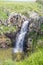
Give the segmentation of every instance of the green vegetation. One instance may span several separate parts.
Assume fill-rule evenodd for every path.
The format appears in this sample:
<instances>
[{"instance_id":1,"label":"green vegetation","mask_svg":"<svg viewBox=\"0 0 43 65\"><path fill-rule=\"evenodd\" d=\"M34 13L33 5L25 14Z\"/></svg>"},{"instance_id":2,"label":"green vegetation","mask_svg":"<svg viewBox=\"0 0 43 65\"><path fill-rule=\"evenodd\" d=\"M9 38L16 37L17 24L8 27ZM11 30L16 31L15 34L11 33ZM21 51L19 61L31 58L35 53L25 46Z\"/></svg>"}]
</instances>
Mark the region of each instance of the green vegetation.
<instances>
[{"instance_id":1,"label":"green vegetation","mask_svg":"<svg viewBox=\"0 0 43 65\"><path fill-rule=\"evenodd\" d=\"M11 53L12 49L10 48L8 49L0 49L0 62L2 60L3 61L10 58L11 60L12 56L12 51Z\"/></svg>"},{"instance_id":2,"label":"green vegetation","mask_svg":"<svg viewBox=\"0 0 43 65\"><path fill-rule=\"evenodd\" d=\"M40 29L41 27L41 31L43 31L43 24L41 24Z\"/></svg>"},{"instance_id":3,"label":"green vegetation","mask_svg":"<svg viewBox=\"0 0 43 65\"><path fill-rule=\"evenodd\" d=\"M43 7L42 4L37 3L35 2L36 3L32 2L0 2L0 20L4 21L3 22L7 19L9 14L12 12L16 12L21 13L29 17L28 13L26 13L30 11L34 11L38 13L39 13L39 15L43 16L43 14L41 12L43 11ZM0 33L4 32L13 31L13 33L16 27L11 27L11 28L7 26L6 25L6 29L5 26L1 25L0 28L3 28L1 29L0 29ZM29 6L26 6L27 5Z\"/></svg>"},{"instance_id":4,"label":"green vegetation","mask_svg":"<svg viewBox=\"0 0 43 65\"><path fill-rule=\"evenodd\" d=\"M42 10L43 12L43 8L42 4L36 3L30 2L32 3L28 2L0 2L0 19L7 19L8 18L7 14L11 12L18 12L23 13L25 10L25 12L32 11L38 12L41 16L42 15L41 12ZM27 5L29 6L26 6Z\"/></svg>"},{"instance_id":5,"label":"green vegetation","mask_svg":"<svg viewBox=\"0 0 43 65\"><path fill-rule=\"evenodd\" d=\"M16 26L6 26L6 27L3 25L1 25L0 28L0 35L1 33L12 32L13 31L14 32L16 30Z\"/></svg>"},{"instance_id":6,"label":"green vegetation","mask_svg":"<svg viewBox=\"0 0 43 65\"><path fill-rule=\"evenodd\" d=\"M18 62L14 61L13 62L10 57L10 59L7 58L6 60L2 61L2 64L0 63L2 65L43 65L43 49L41 48L39 49L38 50L38 51L34 53L33 53L28 57L23 60ZM8 54L7 52L6 55ZM3 54L2 55L3 57ZM9 56L10 56L10 55L9 54ZM4 55L4 57L5 57L5 56Z\"/></svg>"},{"instance_id":7,"label":"green vegetation","mask_svg":"<svg viewBox=\"0 0 43 65\"><path fill-rule=\"evenodd\" d=\"M32 51L30 55L27 55L29 56L24 58L26 59L21 60L18 62L17 62L13 60L12 59L12 48L6 48L2 49L1 47L0 52L0 65L43 65L43 36L41 35L37 35L36 32L34 32L34 31L30 33L30 37L33 36L33 49L36 48L35 50L36 51L32 53ZM31 2L0 2L0 21L1 19L4 23L5 20L7 20L8 16L11 12L15 12L24 14L24 15L28 16L28 13L27 12L33 11L37 12L40 16L43 16L42 11L43 13L43 6L40 2L40 0L39 1L34 3L33 2L29 3ZM10 26L0 25L0 33L13 32L17 29L16 26ZM43 23L40 27L41 31L43 31ZM40 41L41 41L41 42L40 43ZM37 43L38 43L38 44L37 45Z\"/></svg>"}]
</instances>

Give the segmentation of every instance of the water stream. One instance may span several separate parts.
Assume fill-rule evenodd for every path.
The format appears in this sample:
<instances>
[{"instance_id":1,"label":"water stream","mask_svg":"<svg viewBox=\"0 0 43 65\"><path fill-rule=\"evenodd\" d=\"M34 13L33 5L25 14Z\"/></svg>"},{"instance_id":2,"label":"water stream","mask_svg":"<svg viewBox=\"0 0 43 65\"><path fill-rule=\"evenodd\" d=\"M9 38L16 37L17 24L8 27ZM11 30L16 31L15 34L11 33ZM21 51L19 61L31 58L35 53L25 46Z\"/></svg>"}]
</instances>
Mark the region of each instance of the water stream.
<instances>
[{"instance_id":1,"label":"water stream","mask_svg":"<svg viewBox=\"0 0 43 65\"><path fill-rule=\"evenodd\" d=\"M16 39L15 45L14 50L13 48L14 53L23 52L23 44L25 40L25 37L27 33L29 24L29 21L24 21L21 27L21 29L19 33L17 34Z\"/></svg>"}]
</instances>

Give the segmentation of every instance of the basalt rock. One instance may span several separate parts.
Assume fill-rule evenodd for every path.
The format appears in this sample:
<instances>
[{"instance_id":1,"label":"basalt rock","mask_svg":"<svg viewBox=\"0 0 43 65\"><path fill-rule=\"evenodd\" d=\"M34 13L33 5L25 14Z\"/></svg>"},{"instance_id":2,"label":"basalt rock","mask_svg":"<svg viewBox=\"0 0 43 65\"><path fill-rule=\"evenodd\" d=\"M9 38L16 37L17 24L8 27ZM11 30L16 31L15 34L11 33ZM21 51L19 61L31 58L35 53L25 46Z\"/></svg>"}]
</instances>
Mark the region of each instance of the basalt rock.
<instances>
[{"instance_id":1,"label":"basalt rock","mask_svg":"<svg viewBox=\"0 0 43 65\"><path fill-rule=\"evenodd\" d=\"M33 30L37 32L41 31L40 30L41 23L42 25L43 23L43 16L39 16L38 13L33 12L33 14L31 11L30 15L31 23L29 28L29 32L30 30L32 33Z\"/></svg>"},{"instance_id":2,"label":"basalt rock","mask_svg":"<svg viewBox=\"0 0 43 65\"><path fill-rule=\"evenodd\" d=\"M5 33L3 34L6 36L10 39L12 44L11 44L13 48L15 46L14 42L15 43L16 36L19 31L19 30L15 32Z\"/></svg>"},{"instance_id":3,"label":"basalt rock","mask_svg":"<svg viewBox=\"0 0 43 65\"><path fill-rule=\"evenodd\" d=\"M17 28L16 32L12 32L8 33L10 32L6 33L5 32L5 36L6 36L11 40L12 44L12 46L16 45L14 44L16 35L20 30L23 22L27 20L29 20L30 17L30 24L28 29L28 33L33 32L31 31L39 32L39 34L43 34L43 33L40 32L40 25L43 24L43 17L41 17L37 14L39 13L32 12L29 14L29 18L26 17L26 16L16 13L14 13L14 12L10 14L8 18L8 21L7 19L5 23L2 23L6 26L16 26ZM30 50L32 45L32 38L28 36L30 35L28 34L25 40L25 43L28 43L24 46L26 46L25 49L27 48L27 50ZM3 47L7 47L5 45L5 41L2 43L4 44ZM2 24L1 20L0 23Z\"/></svg>"},{"instance_id":4,"label":"basalt rock","mask_svg":"<svg viewBox=\"0 0 43 65\"><path fill-rule=\"evenodd\" d=\"M13 14L12 12L8 18L8 24L12 25L16 25L17 27L21 27L23 21L24 22L27 18L27 17L23 15L16 13L13 12Z\"/></svg>"},{"instance_id":5,"label":"basalt rock","mask_svg":"<svg viewBox=\"0 0 43 65\"><path fill-rule=\"evenodd\" d=\"M2 25L2 20L0 20L0 25Z\"/></svg>"},{"instance_id":6,"label":"basalt rock","mask_svg":"<svg viewBox=\"0 0 43 65\"><path fill-rule=\"evenodd\" d=\"M16 42L15 41L16 34L19 32L17 30L20 30L23 22L26 20L28 20L30 17L30 22L29 29L28 27L29 32L36 31L34 32L39 32L40 30L40 26L42 22L43 24L43 17L41 17L37 14L39 13L34 12L30 12L29 17L28 19L26 16L16 13L13 12L13 14L12 12L8 18L7 23L8 27L9 25L12 26L16 26L17 28L17 29L15 33L11 32L12 33L6 33L5 35L11 39L12 43ZM28 46L31 45L32 41L29 40L30 38L28 38L28 42ZM29 37L29 35L27 36ZM31 42L31 43L30 44L30 42Z\"/></svg>"}]
</instances>

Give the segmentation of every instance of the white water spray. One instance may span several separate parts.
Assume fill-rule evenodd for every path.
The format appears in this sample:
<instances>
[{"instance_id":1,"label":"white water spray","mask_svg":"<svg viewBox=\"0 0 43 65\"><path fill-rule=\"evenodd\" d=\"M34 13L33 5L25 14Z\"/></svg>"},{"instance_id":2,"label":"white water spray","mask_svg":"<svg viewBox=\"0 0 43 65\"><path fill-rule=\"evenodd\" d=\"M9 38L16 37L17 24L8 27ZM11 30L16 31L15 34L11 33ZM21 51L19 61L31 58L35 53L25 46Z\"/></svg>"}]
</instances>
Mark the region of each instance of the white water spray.
<instances>
[{"instance_id":1,"label":"white water spray","mask_svg":"<svg viewBox=\"0 0 43 65\"><path fill-rule=\"evenodd\" d=\"M13 49L14 53L23 52L23 44L25 40L24 40L28 29L29 21L24 21L22 25L21 29L18 35L17 35L15 44L16 44L15 48Z\"/></svg>"}]
</instances>

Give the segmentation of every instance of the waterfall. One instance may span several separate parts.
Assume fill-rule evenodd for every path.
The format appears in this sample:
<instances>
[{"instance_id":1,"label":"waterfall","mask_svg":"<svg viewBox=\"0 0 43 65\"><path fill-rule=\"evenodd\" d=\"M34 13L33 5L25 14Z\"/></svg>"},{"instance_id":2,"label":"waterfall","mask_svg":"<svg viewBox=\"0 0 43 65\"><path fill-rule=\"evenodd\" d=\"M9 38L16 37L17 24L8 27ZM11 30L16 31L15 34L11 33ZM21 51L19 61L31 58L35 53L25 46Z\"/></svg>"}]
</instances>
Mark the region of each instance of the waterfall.
<instances>
[{"instance_id":1,"label":"waterfall","mask_svg":"<svg viewBox=\"0 0 43 65\"><path fill-rule=\"evenodd\" d=\"M21 27L21 29L19 33L18 35L17 33L16 39L15 46L13 50L14 53L21 52L23 52L23 44L25 40L25 37L27 33L29 24L29 21L24 21Z\"/></svg>"}]
</instances>

